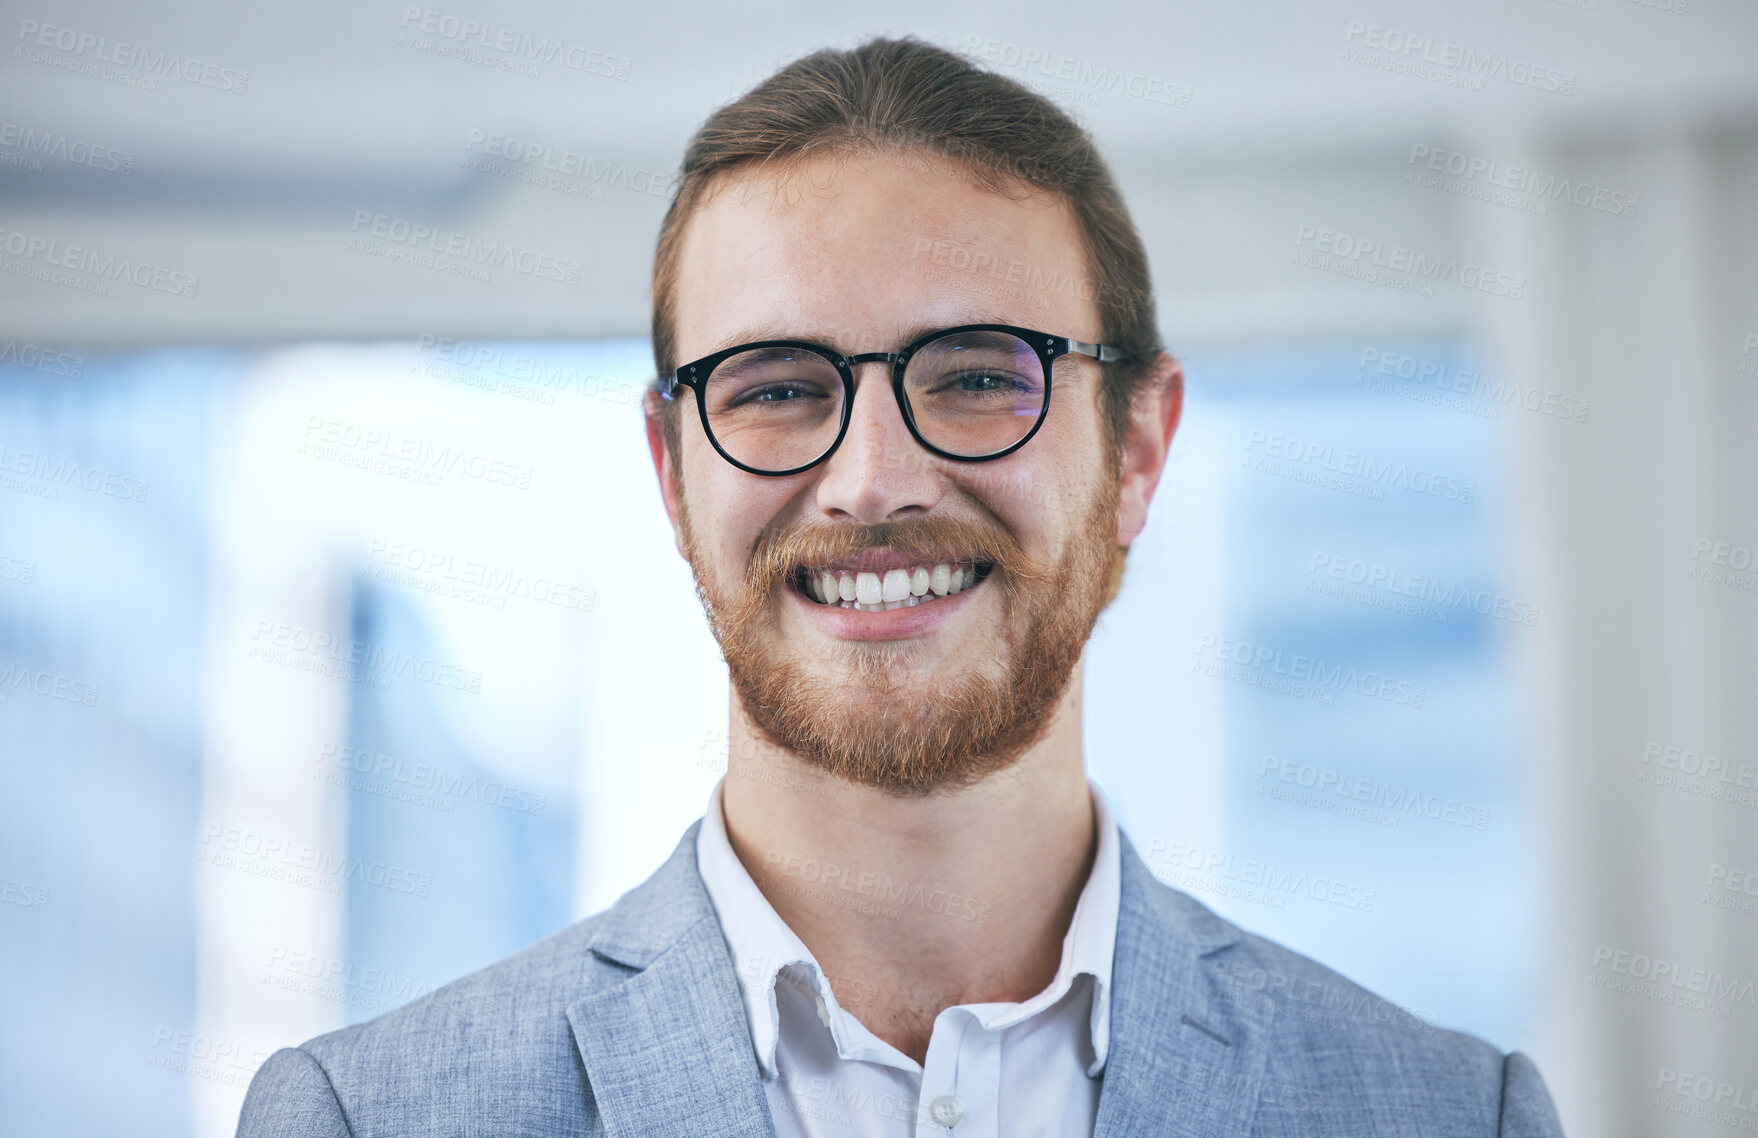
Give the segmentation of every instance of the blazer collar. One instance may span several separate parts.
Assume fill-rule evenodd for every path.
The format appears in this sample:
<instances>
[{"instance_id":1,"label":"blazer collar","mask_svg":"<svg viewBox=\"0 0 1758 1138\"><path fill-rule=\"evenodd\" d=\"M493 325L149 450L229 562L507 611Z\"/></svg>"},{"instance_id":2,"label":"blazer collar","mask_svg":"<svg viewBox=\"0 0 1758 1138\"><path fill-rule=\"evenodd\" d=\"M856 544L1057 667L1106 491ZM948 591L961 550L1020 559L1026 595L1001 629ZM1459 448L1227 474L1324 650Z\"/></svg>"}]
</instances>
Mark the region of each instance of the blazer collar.
<instances>
[{"instance_id":1,"label":"blazer collar","mask_svg":"<svg viewBox=\"0 0 1758 1138\"><path fill-rule=\"evenodd\" d=\"M1111 1050L1100 1098L1094 1138L1151 1135L1214 1138L1249 1134L1267 1058L1273 1004L1252 993L1230 994L1215 977L1214 963L1244 935L1193 899L1156 881L1127 838L1122 836L1122 884L1111 1005Z\"/></svg>"},{"instance_id":2,"label":"blazer collar","mask_svg":"<svg viewBox=\"0 0 1758 1138\"><path fill-rule=\"evenodd\" d=\"M697 832L697 867L737 965L737 979L744 997L759 1064L766 1077L774 1078L781 1023L776 990L779 975L791 964L804 964L826 1010L838 1054L859 1059L868 1047L892 1051L842 1008L811 952L773 909L734 852L726 832L721 795L724 780L711 791L706 813ZM1094 1057L1086 1072L1093 1077L1103 1070L1108 1052L1110 994L1120 890L1119 834L1107 796L1096 784L1088 782L1097 833L1094 862L1063 940L1059 968L1049 986L1028 1002L1038 1010L1013 1016L1038 1014L1065 996L1081 973L1093 977L1088 1042Z\"/></svg>"},{"instance_id":3,"label":"blazer collar","mask_svg":"<svg viewBox=\"0 0 1758 1138\"><path fill-rule=\"evenodd\" d=\"M628 893L603 915L586 947L598 956L634 971L628 977L570 1005L566 1011L606 1135L702 1135L774 1138L774 1129L756 1063L743 1004L724 939L696 868L696 824L689 828L667 862L644 883Z\"/></svg>"},{"instance_id":4,"label":"blazer collar","mask_svg":"<svg viewBox=\"0 0 1758 1138\"><path fill-rule=\"evenodd\" d=\"M697 868L697 822L688 829L665 865L601 916L586 946L600 957L631 970L630 976L568 1006L567 1015L607 1135L676 1134L775 1138L742 996L723 934ZM1120 829L1121 884L1112 983L1109 1048L1094 1138L1146 1135L1221 1138L1248 1134L1259 1096L1273 1012L1272 1002L1247 992L1230 995L1214 974L1215 962L1244 935L1193 899L1156 881Z\"/></svg>"}]
</instances>

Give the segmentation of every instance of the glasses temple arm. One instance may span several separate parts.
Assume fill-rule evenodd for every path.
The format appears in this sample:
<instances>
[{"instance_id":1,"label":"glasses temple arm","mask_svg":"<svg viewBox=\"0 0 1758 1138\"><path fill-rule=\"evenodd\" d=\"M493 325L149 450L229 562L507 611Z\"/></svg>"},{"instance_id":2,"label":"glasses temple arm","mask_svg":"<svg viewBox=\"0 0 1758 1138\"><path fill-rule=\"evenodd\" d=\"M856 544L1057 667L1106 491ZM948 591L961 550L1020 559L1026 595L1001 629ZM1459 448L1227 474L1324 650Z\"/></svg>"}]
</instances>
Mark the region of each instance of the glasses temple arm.
<instances>
[{"instance_id":1,"label":"glasses temple arm","mask_svg":"<svg viewBox=\"0 0 1758 1138\"><path fill-rule=\"evenodd\" d=\"M1121 349L1108 345L1085 342L1070 338L1068 342L1070 352L1091 357L1102 363L1125 361L1129 358Z\"/></svg>"}]
</instances>

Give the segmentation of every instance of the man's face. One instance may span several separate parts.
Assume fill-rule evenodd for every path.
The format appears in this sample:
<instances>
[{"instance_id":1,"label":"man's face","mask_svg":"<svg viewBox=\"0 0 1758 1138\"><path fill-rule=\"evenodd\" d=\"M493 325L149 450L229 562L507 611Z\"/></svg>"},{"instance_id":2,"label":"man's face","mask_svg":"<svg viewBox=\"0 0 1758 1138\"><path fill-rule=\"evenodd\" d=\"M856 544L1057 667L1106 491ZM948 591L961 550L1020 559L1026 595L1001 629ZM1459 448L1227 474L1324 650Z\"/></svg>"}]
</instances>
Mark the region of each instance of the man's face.
<instances>
[{"instance_id":1,"label":"man's face","mask_svg":"<svg viewBox=\"0 0 1758 1138\"><path fill-rule=\"evenodd\" d=\"M771 739L839 777L903 794L965 785L1016 760L1046 729L1104 601L1113 561L1142 519L1120 519L1117 458L1106 453L1098 408L1100 364L1068 356L1055 364L1052 404L1041 430L1016 453L985 463L958 463L933 457L911 437L893 397L888 363L860 365L847 435L831 458L803 474L773 478L743 472L722 459L704 437L691 392L680 388L681 448L676 472L650 429L668 505L746 714ZM978 322L1006 323L1093 342L1101 338L1076 221L1066 204L1044 195L1014 200L983 190L950 164L884 154L817 159L783 174L744 170L724 179L688 225L679 260L676 340L681 361L754 339L791 338L820 342L846 355L895 350L924 330ZM914 598L876 612L825 601L825 587L869 571L880 584L901 570Z\"/></svg>"}]
</instances>

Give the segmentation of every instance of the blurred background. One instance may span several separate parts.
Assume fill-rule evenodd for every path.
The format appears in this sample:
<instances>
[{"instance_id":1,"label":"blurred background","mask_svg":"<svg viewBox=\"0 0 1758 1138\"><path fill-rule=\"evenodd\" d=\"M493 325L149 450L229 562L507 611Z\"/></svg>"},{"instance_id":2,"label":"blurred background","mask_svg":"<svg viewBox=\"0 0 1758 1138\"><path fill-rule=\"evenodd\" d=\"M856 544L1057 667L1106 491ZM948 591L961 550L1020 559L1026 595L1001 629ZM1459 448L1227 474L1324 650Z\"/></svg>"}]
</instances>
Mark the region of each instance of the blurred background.
<instances>
[{"instance_id":1,"label":"blurred background","mask_svg":"<svg viewBox=\"0 0 1758 1138\"><path fill-rule=\"evenodd\" d=\"M1350 3L822 6L317 3L266 6L5 1L0 69L0 419L0 1093L7 1134L230 1135L249 1076L270 1050L386 1011L602 908L658 865L702 808L727 759L725 675L663 517L640 427L651 250L685 139L708 112L800 54L886 32L955 48L1053 98L1096 132L1150 248L1163 333L1189 372L1186 418L1124 588L1088 652L1087 763L1155 873L1238 923L1315 957L1431 1021L1535 1056L1572 1135L1716 1135L1758 1126L1758 9L1746 0L1499 0L1471 5Z\"/></svg>"}]
</instances>

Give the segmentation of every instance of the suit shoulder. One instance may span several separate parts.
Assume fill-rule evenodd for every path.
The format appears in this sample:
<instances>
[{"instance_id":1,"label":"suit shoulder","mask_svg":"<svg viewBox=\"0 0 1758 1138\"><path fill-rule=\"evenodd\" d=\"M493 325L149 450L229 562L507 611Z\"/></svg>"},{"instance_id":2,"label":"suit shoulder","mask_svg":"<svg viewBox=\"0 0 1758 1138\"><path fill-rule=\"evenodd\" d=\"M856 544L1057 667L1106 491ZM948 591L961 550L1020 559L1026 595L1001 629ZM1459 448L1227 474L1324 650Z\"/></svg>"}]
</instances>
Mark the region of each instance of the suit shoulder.
<instances>
[{"instance_id":1,"label":"suit shoulder","mask_svg":"<svg viewBox=\"0 0 1758 1138\"><path fill-rule=\"evenodd\" d=\"M1359 1133L1371 1119L1371 1132L1468 1136L1513 1133L1562 1138L1560 1122L1541 1076L1528 1058L1518 1052L1507 1054L1482 1038L1438 1026L1310 958L1266 938L1242 932L1235 943L1209 957L1213 995L1268 1026L1267 1052L1257 1116L1264 1134L1327 1132L1321 1122Z\"/></svg>"},{"instance_id":2,"label":"suit shoulder","mask_svg":"<svg viewBox=\"0 0 1758 1138\"><path fill-rule=\"evenodd\" d=\"M1301 953L1233 924L1188 894L1158 879L1143 866L1137 879L1147 921L1174 932L1193 945L1212 1000L1224 1011L1268 1024L1273 1055L1308 1056L1313 1063L1333 1062L1347 1066L1384 1061L1400 1071L1416 1064L1435 1066L1468 1078L1500 1081L1504 1054L1495 1047L1471 1035L1441 1028Z\"/></svg>"},{"instance_id":3,"label":"suit shoulder","mask_svg":"<svg viewBox=\"0 0 1758 1138\"><path fill-rule=\"evenodd\" d=\"M1398 1056L1403 1064L1425 1060L1456 1074L1500 1081L1504 1055L1500 1050L1475 1036L1441 1027L1309 957L1265 937L1239 929L1237 943L1212 955L1206 962L1218 994L1230 1002L1253 1003L1269 1013L1281 1044L1304 1043L1316 1054L1348 1054L1352 1049L1367 1055Z\"/></svg>"},{"instance_id":4,"label":"suit shoulder","mask_svg":"<svg viewBox=\"0 0 1758 1138\"><path fill-rule=\"evenodd\" d=\"M593 953L589 946L603 913L583 920L511 956L444 985L403 1006L375 1018L313 1038L300 1046L328 1071L345 1070L363 1057L397 1066L400 1052L431 1062L433 1057L493 1048L496 1041L547 1034L558 1044L569 1047L565 1014L567 1005L626 975L627 971Z\"/></svg>"}]
</instances>

